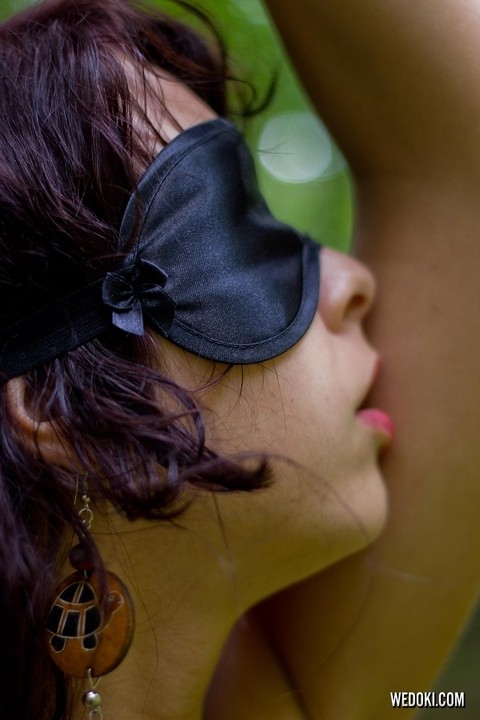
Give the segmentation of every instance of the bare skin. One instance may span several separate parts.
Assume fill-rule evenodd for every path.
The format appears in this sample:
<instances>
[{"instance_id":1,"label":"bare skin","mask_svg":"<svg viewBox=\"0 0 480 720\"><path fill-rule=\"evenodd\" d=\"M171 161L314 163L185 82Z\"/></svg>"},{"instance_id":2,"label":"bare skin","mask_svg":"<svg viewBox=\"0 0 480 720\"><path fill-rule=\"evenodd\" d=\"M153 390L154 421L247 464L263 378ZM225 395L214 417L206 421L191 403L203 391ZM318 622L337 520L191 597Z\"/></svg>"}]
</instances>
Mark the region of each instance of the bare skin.
<instances>
[{"instance_id":1,"label":"bare skin","mask_svg":"<svg viewBox=\"0 0 480 720\"><path fill-rule=\"evenodd\" d=\"M391 505L387 528L373 550L350 559L264 604L260 612L292 687L297 691L306 719L381 720L412 715L414 710L392 710L389 692L397 690L428 691L477 597L480 579L479 473L480 378L480 207L478 200L480 153L478 140L480 28L480 8L474 0L406 3L402 0L385 3L377 0L303 0L296 4L267 0L269 6L314 103L334 133L351 164L357 184L356 253L375 271L380 291L369 324L370 336L384 357L384 371L374 394L374 404L386 408L396 420L397 438L384 463ZM244 693L245 681L260 687L256 665L249 680L229 681L229 709L236 706L231 692ZM214 687L213 718L225 717L225 695Z\"/></svg>"},{"instance_id":2,"label":"bare skin","mask_svg":"<svg viewBox=\"0 0 480 720\"><path fill-rule=\"evenodd\" d=\"M226 543L212 497L200 495L183 519L185 530L175 527L96 518L95 531L107 564L130 582L137 606L138 630L130 655L115 673L102 681L105 717L174 720L303 720L307 718L387 720L390 689L426 689L476 596L478 585L478 453L474 437L478 422L478 392L474 387L478 364L478 220L475 193L480 167L473 137L479 110L473 58L477 46L474 3L436 2L434 25L426 1L414 4L345 0L303 1L293 7L270 1L301 70L310 81L311 95L336 134L357 175L359 199L357 247L379 275L380 297L370 328L386 359L375 402L395 414L399 437L386 465L392 505L388 529L375 551L318 575L323 568L358 550L378 533L384 521L385 495L376 464L378 441L352 423L351 466L333 444L323 447L320 441L347 400L353 416L370 381L376 355L363 340L360 324L373 296L372 278L360 266L336 265L337 276L349 282L328 284L314 325L301 343L266 373L253 370L247 376L247 392L239 403L240 375L233 374L221 399L204 397L212 411L209 430L220 447L240 421L239 447L268 452L284 452L300 460L308 453L309 470L331 471L337 494L326 492L324 484L280 466L272 493L220 499L220 511L228 532ZM176 376L195 386L209 374L204 365L164 346ZM209 118L208 110L175 90L170 109L183 127ZM328 388L345 392L332 412L316 414ZM224 643L233 625L237 624L213 684L212 679ZM22 420L21 386L12 381L19 424ZM302 583L269 602L263 598L294 582ZM184 125L173 106L180 101L190 118ZM170 140L178 129L175 123L165 128ZM259 407L272 424L258 422ZM356 378L353 388L338 380ZM453 39L452 22L459 31Z\"/></svg>"},{"instance_id":3,"label":"bare skin","mask_svg":"<svg viewBox=\"0 0 480 720\"><path fill-rule=\"evenodd\" d=\"M354 411L373 379L376 355L361 335L361 321L371 302L373 284L369 272L353 261L330 251L324 259L325 280L318 315L304 338L290 351L265 365L233 369L223 382L202 393L209 433L213 445L230 453L245 449L284 456L305 464L304 470L280 460L271 462L275 483L265 491L216 496L200 491L176 525L138 521L130 523L114 512L95 521L95 534L107 566L121 575L132 589L138 617L133 647L118 669L103 680L105 713L122 720L138 715L149 720L200 720L204 715L204 700L225 642L235 624L252 607L271 594L322 569L344 555L366 545L382 528L385 515L385 496L375 459L382 440L356 420ZM259 710L271 717L293 720L298 704L265 637L249 621L242 621L241 644L261 662L264 693ZM162 356L173 375L187 387L198 387L212 374L211 364L162 342ZM325 390L342 376L348 378L345 388L326 400ZM323 481L324 476L337 488L333 494ZM314 430L323 427L323 440L320 444ZM249 717L254 717L255 703L249 700ZM331 413L339 417L339 429L332 422ZM350 505L354 504L357 523L353 519Z\"/></svg>"},{"instance_id":4,"label":"bare skin","mask_svg":"<svg viewBox=\"0 0 480 720\"><path fill-rule=\"evenodd\" d=\"M363 423L356 414L376 376L378 356L363 334L363 321L373 301L376 286L370 272L357 261L327 249L322 253L320 295L316 314L305 336L286 353L261 365L234 368L218 383L198 391L217 371L212 364L157 338L159 365L184 386L197 393L204 407L208 444L225 454L247 451L269 456L274 483L260 492L229 494L192 493L191 503L177 523L128 521L113 510L104 515L95 507L92 529L107 567L121 576L131 589L137 616L137 627L131 649L119 667L101 682L104 714L122 720L140 716L145 720L200 720L204 715L204 701L223 647L234 625L240 620L242 645L261 662L264 682L259 712L292 720L299 706L261 629L241 620L250 608L282 588L311 576L345 555L366 546L379 533L385 520L385 493L376 458L386 438ZM10 381L5 389L17 423L33 453L37 449L31 438L37 436L45 460L71 466L74 461L52 424L32 416L22 377ZM160 83L168 105L168 116L157 115L149 93L145 96L150 117L169 142L182 129L214 117L212 113L197 97L170 78L149 79ZM249 716L256 704L248 699ZM82 717L81 702L74 717ZM145 142L153 141L147 130Z\"/></svg>"}]
</instances>

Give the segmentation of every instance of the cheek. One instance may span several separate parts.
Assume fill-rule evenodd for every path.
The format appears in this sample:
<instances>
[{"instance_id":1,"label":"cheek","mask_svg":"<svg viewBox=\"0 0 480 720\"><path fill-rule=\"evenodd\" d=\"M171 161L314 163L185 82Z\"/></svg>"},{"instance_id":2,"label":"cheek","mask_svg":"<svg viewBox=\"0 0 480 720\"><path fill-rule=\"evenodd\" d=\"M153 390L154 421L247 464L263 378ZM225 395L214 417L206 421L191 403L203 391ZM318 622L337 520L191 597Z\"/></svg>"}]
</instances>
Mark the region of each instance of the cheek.
<instances>
[{"instance_id":1,"label":"cheek","mask_svg":"<svg viewBox=\"0 0 480 720\"><path fill-rule=\"evenodd\" d=\"M236 369L222 382L221 386L203 398L206 408L207 430L211 443L225 452L242 452L249 451L284 455L299 462L308 460L311 445L318 445L320 437L325 440L325 450L331 442L325 439L331 434L331 417L334 412L327 385L319 382L313 388L305 372L293 372L285 363L272 361L268 367Z\"/></svg>"},{"instance_id":2,"label":"cheek","mask_svg":"<svg viewBox=\"0 0 480 720\"><path fill-rule=\"evenodd\" d=\"M344 423L347 396L338 377L336 360L332 345L321 323L316 321L312 326L306 336L287 354L275 362L277 387L271 387L269 402L271 406L277 408L276 416L279 446L285 452L298 461L304 463L309 467L319 462L325 467L325 463L330 463L337 452L342 427ZM280 413L283 422L279 423Z\"/></svg>"},{"instance_id":3,"label":"cheek","mask_svg":"<svg viewBox=\"0 0 480 720\"><path fill-rule=\"evenodd\" d=\"M207 429L213 447L224 452L261 452L285 456L309 468L320 470L318 462L327 469L338 455L346 425L347 410L349 406L348 392L342 384L343 369L339 367L332 342L321 321L318 317L303 339L289 351L281 356L263 364L233 368L222 381L201 396L206 409Z\"/></svg>"},{"instance_id":4,"label":"cheek","mask_svg":"<svg viewBox=\"0 0 480 720\"><path fill-rule=\"evenodd\" d=\"M296 558L299 574L313 572L344 555L360 549L379 532L385 518L385 493L376 462L376 448L368 433L357 430L351 388L357 363L351 360L351 349L333 341L318 319L301 342L284 355L261 366L234 367L217 383L199 394L205 412L207 444L219 453L260 453L272 456L273 482L271 487L258 493L218 499L226 513L223 519L242 547L264 547L272 558L275 547L283 557ZM183 369L182 382L192 389L211 377L211 364L191 360Z\"/></svg>"}]
</instances>

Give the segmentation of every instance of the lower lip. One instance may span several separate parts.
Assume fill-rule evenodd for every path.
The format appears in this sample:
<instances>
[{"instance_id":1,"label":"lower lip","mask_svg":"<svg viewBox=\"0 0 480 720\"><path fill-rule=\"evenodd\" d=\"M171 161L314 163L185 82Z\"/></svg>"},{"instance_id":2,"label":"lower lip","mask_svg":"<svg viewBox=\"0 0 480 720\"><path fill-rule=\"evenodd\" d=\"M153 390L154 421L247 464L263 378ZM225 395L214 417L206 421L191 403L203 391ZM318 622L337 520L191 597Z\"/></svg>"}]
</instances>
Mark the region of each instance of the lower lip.
<instances>
[{"instance_id":1,"label":"lower lip","mask_svg":"<svg viewBox=\"0 0 480 720\"><path fill-rule=\"evenodd\" d=\"M388 414L376 408L368 408L357 412L357 417L362 423L384 436L387 440L391 441L394 436L394 425L392 420Z\"/></svg>"}]
</instances>

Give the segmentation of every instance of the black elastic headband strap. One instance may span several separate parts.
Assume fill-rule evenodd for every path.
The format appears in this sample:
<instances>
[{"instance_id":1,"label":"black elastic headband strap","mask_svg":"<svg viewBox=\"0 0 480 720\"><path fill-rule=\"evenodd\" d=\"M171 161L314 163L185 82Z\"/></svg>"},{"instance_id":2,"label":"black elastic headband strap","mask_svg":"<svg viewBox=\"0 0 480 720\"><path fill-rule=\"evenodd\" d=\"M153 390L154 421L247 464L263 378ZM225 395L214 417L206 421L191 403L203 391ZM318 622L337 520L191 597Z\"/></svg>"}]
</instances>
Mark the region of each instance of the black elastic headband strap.
<instances>
[{"instance_id":1,"label":"black elastic headband strap","mask_svg":"<svg viewBox=\"0 0 480 720\"><path fill-rule=\"evenodd\" d=\"M0 331L1 382L23 374L35 367L43 364L96 337L111 326L111 315L102 302L102 279L74 293L11 325Z\"/></svg>"},{"instance_id":2,"label":"black elastic headband strap","mask_svg":"<svg viewBox=\"0 0 480 720\"><path fill-rule=\"evenodd\" d=\"M137 335L144 335L144 319L154 310L163 333L167 337L174 317L175 304L163 289L167 276L151 262L139 259L136 263L121 268L61 299L0 331L0 355L1 363L0 382L5 382L10 378L22 375L33 368L46 363L83 344L88 342L114 326L124 331Z\"/></svg>"}]
</instances>

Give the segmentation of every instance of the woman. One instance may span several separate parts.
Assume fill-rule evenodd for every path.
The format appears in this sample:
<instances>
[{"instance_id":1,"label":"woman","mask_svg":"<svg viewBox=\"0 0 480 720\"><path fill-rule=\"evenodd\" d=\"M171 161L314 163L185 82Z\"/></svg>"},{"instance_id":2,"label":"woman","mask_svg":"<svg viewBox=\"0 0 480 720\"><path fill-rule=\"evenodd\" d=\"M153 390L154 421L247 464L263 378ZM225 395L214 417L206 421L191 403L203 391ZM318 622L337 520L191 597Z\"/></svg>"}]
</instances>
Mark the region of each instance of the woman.
<instances>
[{"instance_id":1,"label":"woman","mask_svg":"<svg viewBox=\"0 0 480 720\"><path fill-rule=\"evenodd\" d=\"M384 523L385 497L376 458L389 430L372 426L367 411L357 413L378 371L378 357L363 338L361 323L374 295L371 274L359 264L325 249L322 253L320 300L318 248L269 216L254 185L248 155L236 131L217 116L225 112L225 69L192 34L174 23L132 9L127 3L53 0L28 11L3 27L3 98L4 292L6 303L1 344L4 387L4 466L6 493L4 552L8 646L16 648L16 659L3 675L5 686L17 683L10 716L39 718L61 707L60 683L55 692L50 654L65 674L89 678L95 694L96 679L124 660L103 686L105 716L199 717L210 679L225 640L237 619L263 598L365 545ZM129 584L137 617L133 644L123 660L130 635L104 666L94 654L111 619L102 598L119 600L122 592L100 573L103 565ZM72 541L72 526L88 559L70 559L75 570L99 569L100 586L85 590L81 577L54 588L71 570L66 560ZM77 635L89 666L69 659ZM95 591L104 617L85 620ZM204 490L254 490L258 492L218 496ZM180 513L176 522L151 523ZM99 708L86 706L98 718Z\"/></svg>"},{"instance_id":2,"label":"woman","mask_svg":"<svg viewBox=\"0 0 480 720\"><path fill-rule=\"evenodd\" d=\"M14 657L1 675L8 717L149 717L153 718L248 717L303 718L318 712L306 669L298 662L288 626L277 627L292 602L302 602L314 635L320 631L310 612L318 603L318 579L266 605L264 599L362 548L378 535L386 516L385 491L377 464L378 451L392 434L388 418L365 400L378 372L378 357L364 338L361 325L375 294L371 274L355 261L322 249L319 280L317 249L292 230L272 221L257 194L246 153L236 132L216 116L225 115L224 70L219 52L212 53L182 26L131 9L124 1L50 0L2 27L2 297L2 370L4 374L2 433L2 571L5 586L2 633ZM90 695L65 700L63 675L50 662L70 640L64 626L54 625L55 585L71 571L67 560L74 528L82 549L70 562L83 573L98 570L100 604L113 595L105 567L129 585L137 618L133 642L124 658L128 637L113 659L114 671L101 679L102 703L98 699L95 667L89 669ZM239 623L219 665L220 654L231 629L252 607L258 608ZM375 185L366 207L376 208ZM317 662L333 640L325 638ZM68 683L81 694L84 681ZM98 637L107 623L100 617Z\"/></svg>"}]
</instances>

